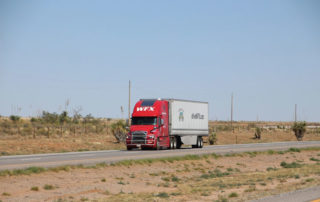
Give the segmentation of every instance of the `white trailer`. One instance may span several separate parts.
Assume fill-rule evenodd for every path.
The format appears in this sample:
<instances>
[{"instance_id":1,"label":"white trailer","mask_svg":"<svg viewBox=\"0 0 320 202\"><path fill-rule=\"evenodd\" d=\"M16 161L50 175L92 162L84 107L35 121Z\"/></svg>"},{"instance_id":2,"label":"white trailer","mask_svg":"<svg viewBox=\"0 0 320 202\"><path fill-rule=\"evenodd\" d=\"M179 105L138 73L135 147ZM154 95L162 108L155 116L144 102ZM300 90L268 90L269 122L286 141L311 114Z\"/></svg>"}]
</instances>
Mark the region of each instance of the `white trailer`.
<instances>
[{"instance_id":1,"label":"white trailer","mask_svg":"<svg viewBox=\"0 0 320 202\"><path fill-rule=\"evenodd\" d=\"M173 99L166 99L169 103L169 134L173 141L172 147L180 148L182 144L188 145L192 145L193 148L203 148L203 141L202 136L208 136L208 102L193 101Z\"/></svg>"}]
</instances>

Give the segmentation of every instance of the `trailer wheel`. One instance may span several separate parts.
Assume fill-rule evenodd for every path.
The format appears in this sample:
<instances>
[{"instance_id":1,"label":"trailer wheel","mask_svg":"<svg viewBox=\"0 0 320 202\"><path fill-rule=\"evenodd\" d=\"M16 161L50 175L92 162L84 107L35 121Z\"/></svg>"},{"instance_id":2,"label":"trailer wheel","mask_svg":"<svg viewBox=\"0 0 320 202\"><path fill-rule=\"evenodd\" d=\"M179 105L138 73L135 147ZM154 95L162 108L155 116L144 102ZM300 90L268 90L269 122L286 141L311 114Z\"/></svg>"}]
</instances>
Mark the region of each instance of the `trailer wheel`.
<instances>
[{"instance_id":1,"label":"trailer wheel","mask_svg":"<svg viewBox=\"0 0 320 202\"><path fill-rule=\"evenodd\" d=\"M176 142L175 140L176 144L176 149L180 149L182 144L180 136L178 136L175 138Z\"/></svg>"},{"instance_id":2,"label":"trailer wheel","mask_svg":"<svg viewBox=\"0 0 320 202\"><path fill-rule=\"evenodd\" d=\"M203 141L202 137L198 137L198 148L203 148Z\"/></svg>"},{"instance_id":3,"label":"trailer wheel","mask_svg":"<svg viewBox=\"0 0 320 202\"><path fill-rule=\"evenodd\" d=\"M132 150L132 147L127 147L128 152L130 150Z\"/></svg>"},{"instance_id":4,"label":"trailer wheel","mask_svg":"<svg viewBox=\"0 0 320 202\"><path fill-rule=\"evenodd\" d=\"M203 140L201 136L198 136L197 139L197 141L195 145L192 145L192 148L202 148L203 146Z\"/></svg>"}]
</instances>

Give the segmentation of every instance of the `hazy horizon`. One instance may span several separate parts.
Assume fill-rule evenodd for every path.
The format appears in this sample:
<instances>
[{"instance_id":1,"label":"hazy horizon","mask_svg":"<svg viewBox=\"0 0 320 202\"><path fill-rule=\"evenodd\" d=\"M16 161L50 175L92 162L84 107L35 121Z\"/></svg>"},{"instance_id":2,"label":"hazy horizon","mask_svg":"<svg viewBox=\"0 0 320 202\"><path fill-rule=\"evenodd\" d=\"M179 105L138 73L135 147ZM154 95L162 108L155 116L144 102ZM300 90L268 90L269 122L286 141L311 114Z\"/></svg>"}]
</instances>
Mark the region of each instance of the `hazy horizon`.
<instances>
[{"instance_id":1,"label":"hazy horizon","mask_svg":"<svg viewBox=\"0 0 320 202\"><path fill-rule=\"evenodd\" d=\"M69 100L69 110L82 107L81 115L90 114L97 117L114 118L122 118L120 107L124 109L123 117L128 117L128 80L132 82L131 112L136 101L142 98L172 98L205 101L209 102L209 120L230 120L230 94L234 93L234 120L255 121L294 121L294 105L298 105L298 120L312 122L320 122L320 12L320 2L315 0L307 1L199 1L163 1L159 2L145 1L44 1L1 0L0 7L0 115L7 116L13 114L23 116L37 116L42 110L59 113L65 109L65 103Z\"/></svg>"}]
</instances>

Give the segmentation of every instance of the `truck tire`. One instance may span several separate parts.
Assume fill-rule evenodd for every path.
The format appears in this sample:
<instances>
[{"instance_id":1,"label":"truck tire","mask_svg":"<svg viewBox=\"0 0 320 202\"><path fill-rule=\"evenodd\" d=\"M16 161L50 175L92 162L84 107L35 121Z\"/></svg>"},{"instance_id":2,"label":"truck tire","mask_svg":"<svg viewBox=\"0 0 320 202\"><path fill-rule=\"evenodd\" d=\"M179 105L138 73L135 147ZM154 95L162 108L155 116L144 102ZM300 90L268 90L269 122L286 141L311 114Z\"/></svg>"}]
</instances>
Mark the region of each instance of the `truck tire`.
<instances>
[{"instance_id":1,"label":"truck tire","mask_svg":"<svg viewBox=\"0 0 320 202\"><path fill-rule=\"evenodd\" d=\"M182 144L180 136L176 136L178 137L175 137L176 141L176 149L180 149Z\"/></svg>"},{"instance_id":2,"label":"truck tire","mask_svg":"<svg viewBox=\"0 0 320 202\"><path fill-rule=\"evenodd\" d=\"M203 148L203 140L201 136L199 137L198 138L198 148Z\"/></svg>"},{"instance_id":3,"label":"truck tire","mask_svg":"<svg viewBox=\"0 0 320 202\"><path fill-rule=\"evenodd\" d=\"M170 138L170 149L176 149L176 144L177 146L176 139L174 136Z\"/></svg>"},{"instance_id":4,"label":"truck tire","mask_svg":"<svg viewBox=\"0 0 320 202\"><path fill-rule=\"evenodd\" d=\"M128 152L129 151L132 150L132 147L127 147Z\"/></svg>"},{"instance_id":5,"label":"truck tire","mask_svg":"<svg viewBox=\"0 0 320 202\"><path fill-rule=\"evenodd\" d=\"M157 140L156 146L156 150L160 150L161 148L159 138Z\"/></svg>"},{"instance_id":6,"label":"truck tire","mask_svg":"<svg viewBox=\"0 0 320 202\"><path fill-rule=\"evenodd\" d=\"M192 145L192 148L202 148L203 146L203 140L201 136L198 136L197 139L197 141L195 145Z\"/></svg>"}]
</instances>

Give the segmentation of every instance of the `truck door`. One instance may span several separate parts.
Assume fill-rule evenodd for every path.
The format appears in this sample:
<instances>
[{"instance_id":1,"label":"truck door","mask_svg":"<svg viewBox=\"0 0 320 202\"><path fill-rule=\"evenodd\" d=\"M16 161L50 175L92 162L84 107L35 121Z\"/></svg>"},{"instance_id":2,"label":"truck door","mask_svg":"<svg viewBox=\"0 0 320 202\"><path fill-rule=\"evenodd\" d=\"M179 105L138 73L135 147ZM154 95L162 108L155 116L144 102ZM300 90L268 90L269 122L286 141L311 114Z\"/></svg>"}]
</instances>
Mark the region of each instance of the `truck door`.
<instances>
[{"instance_id":1,"label":"truck door","mask_svg":"<svg viewBox=\"0 0 320 202\"><path fill-rule=\"evenodd\" d=\"M163 125L164 121L162 117L163 116L159 116L158 120L159 128L160 137L161 143L159 144L164 145L166 140L165 137L164 123Z\"/></svg>"}]
</instances>

